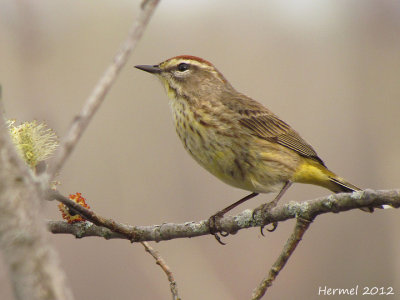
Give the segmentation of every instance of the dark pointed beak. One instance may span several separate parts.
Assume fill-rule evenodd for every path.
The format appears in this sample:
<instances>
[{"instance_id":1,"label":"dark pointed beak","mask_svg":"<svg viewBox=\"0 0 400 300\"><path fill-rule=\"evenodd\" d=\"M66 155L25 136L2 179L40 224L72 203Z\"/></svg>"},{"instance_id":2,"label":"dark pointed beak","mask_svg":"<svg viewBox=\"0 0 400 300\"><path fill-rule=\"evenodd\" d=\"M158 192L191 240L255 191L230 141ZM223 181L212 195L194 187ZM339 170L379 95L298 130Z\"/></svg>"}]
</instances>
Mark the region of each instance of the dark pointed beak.
<instances>
[{"instance_id":1,"label":"dark pointed beak","mask_svg":"<svg viewBox=\"0 0 400 300\"><path fill-rule=\"evenodd\" d=\"M161 70L158 65L152 65L154 66L148 65L137 65L134 67L144 71L154 74L157 74L161 73Z\"/></svg>"}]
</instances>

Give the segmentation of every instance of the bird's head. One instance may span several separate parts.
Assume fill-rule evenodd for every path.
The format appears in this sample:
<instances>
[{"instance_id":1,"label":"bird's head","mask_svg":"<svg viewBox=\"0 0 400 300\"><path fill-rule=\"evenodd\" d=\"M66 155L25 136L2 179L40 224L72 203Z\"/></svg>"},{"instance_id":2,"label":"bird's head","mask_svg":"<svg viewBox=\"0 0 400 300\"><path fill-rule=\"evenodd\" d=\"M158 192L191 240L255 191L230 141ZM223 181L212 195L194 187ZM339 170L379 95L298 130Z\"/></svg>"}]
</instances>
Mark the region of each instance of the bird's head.
<instances>
[{"instance_id":1,"label":"bird's head","mask_svg":"<svg viewBox=\"0 0 400 300\"><path fill-rule=\"evenodd\" d=\"M172 98L177 97L186 97L190 99L197 99L205 96L216 95L220 92L222 92L228 88L232 88L224 77L210 62L198 57L186 55L181 55L169 59L157 65L137 65L136 68L154 74L161 80L165 87L169 96Z\"/></svg>"}]
</instances>

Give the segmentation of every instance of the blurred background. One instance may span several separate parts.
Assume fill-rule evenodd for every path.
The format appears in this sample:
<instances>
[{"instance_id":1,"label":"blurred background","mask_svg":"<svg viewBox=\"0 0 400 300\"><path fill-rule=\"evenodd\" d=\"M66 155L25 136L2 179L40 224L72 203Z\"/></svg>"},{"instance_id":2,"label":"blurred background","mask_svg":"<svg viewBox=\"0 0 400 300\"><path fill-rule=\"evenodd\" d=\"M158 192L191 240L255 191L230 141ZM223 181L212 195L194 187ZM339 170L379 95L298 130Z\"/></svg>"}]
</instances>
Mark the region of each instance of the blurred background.
<instances>
[{"instance_id":1,"label":"blurred background","mask_svg":"<svg viewBox=\"0 0 400 300\"><path fill-rule=\"evenodd\" d=\"M64 195L80 191L97 213L128 224L143 225L202 220L244 196L246 192L227 186L198 166L183 149L173 127L167 98L159 82L150 75L133 68L137 64L156 64L170 57L182 54L196 55L211 61L238 90L261 102L294 127L317 151L329 168L362 188L387 189L400 187L400 1L348 0L313 1L309 0L239 1L169 0L160 3L139 45L58 178L61 183L59 189ZM138 12L140 1L80 1L74 0L4 1L0 1L0 77L7 116L21 122L35 119L46 122L62 137L99 78L112 59ZM400 294L400 242L397 229L400 225L399 210L378 211L372 215L356 210L345 213L324 215L316 219L287 265L270 288L268 299L320 299L317 288L326 286L334 288L391 287ZM280 223L275 232L262 237L257 228L241 231L236 235L225 238L226 246L220 246L212 236L152 243L172 268L182 299L247 299L278 256L294 225L293 221ZM108 241L98 238L77 239L68 235L51 235L76 299L170 299L169 286L165 275L140 245L121 240ZM294 185L281 201L301 201L329 194L328 190L308 185ZM0 299L12 299L10 284L0 256ZM235 213L273 199L274 195L262 195L239 207ZM44 211L48 219L61 219L55 203L46 203Z\"/></svg>"}]
</instances>

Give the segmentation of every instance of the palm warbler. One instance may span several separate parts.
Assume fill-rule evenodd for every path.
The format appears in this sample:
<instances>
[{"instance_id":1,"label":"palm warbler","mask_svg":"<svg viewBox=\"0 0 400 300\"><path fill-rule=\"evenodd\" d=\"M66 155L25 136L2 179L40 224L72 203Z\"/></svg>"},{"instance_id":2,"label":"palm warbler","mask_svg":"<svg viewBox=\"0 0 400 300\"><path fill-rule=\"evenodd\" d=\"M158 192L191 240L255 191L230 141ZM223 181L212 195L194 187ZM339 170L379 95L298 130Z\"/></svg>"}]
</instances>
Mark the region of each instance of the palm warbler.
<instances>
[{"instance_id":1,"label":"palm warbler","mask_svg":"<svg viewBox=\"0 0 400 300\"><path fill-rule=\"evenodd\" d=\"M330 171L314 150L295 130L258 102L235 90L225 78L209 61L193 56L184 55L171 58L157 65L139 65L135 68L154 74L161 80L169 97L177 133L185 148L200 165L227 184L253 192L213 216L221 216L234 207L260 193L280 192L273 202L276 203L292 182L312 184L326 188L336 193L343 192L352 192L360 189ZM373 208L365 208L367 212Z\"/></svg>"}]
</instances>

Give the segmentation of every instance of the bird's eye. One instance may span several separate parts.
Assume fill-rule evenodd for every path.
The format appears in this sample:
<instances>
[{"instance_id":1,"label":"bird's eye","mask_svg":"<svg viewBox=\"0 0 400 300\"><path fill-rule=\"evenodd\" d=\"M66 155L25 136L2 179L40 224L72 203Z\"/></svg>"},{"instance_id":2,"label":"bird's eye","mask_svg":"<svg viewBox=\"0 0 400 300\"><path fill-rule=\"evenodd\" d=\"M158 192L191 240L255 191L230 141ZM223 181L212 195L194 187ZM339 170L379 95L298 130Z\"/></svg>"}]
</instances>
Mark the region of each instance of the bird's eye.
<instances>
[{"instance_id":1,"label":"bird's eye","mask_svg":"<svg viewBox=\"0 0 400 300\"><path fill-rule=\"evenodd\" d=\"M189 64L185 63L180 63L177 67L178 71L183 72L189 69Z\"/></svg>"}]
</instances>

